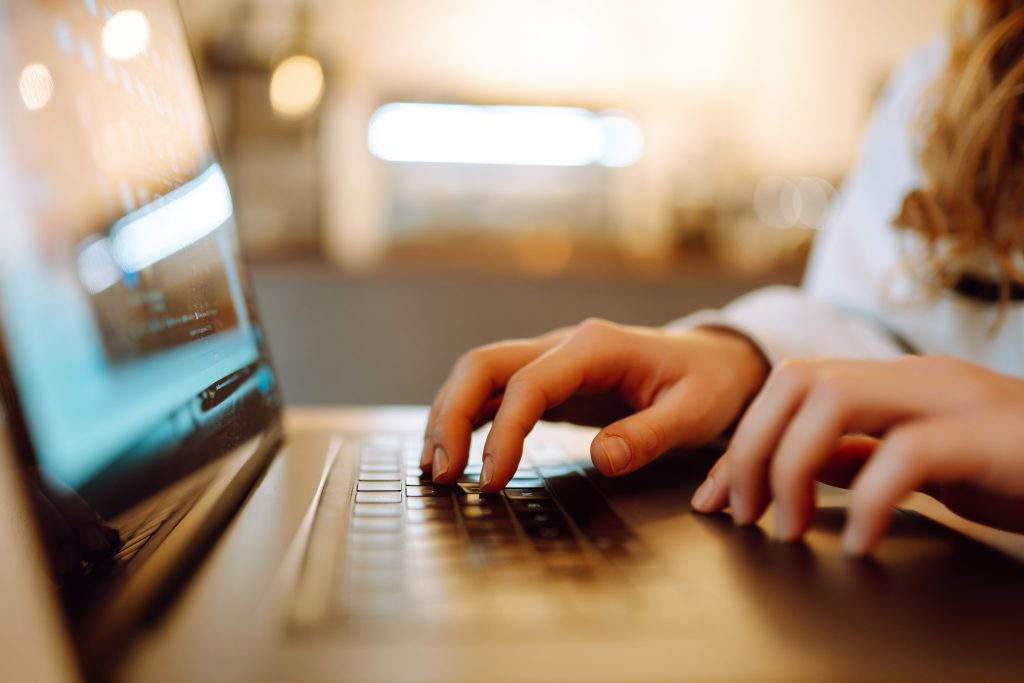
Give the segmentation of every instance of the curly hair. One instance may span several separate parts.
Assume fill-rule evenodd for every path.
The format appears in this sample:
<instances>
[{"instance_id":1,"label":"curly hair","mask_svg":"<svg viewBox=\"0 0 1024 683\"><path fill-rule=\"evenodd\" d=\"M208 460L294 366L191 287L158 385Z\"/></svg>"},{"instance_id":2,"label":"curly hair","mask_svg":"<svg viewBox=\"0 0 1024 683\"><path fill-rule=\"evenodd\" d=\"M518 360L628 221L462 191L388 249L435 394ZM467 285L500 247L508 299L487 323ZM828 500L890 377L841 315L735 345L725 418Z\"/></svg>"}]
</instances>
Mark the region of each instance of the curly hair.
<instances>
[{"instance_id":1,"label":"curly hair","mask_svg":"<svg viewBox=\"0 0 1024 683\"><path fill-rule=\"evenodd\" d=\"M1024 253L1024 0L973 0L962 5L951 33L949 61L941 78L936 83L924 109L922 146L919 157L925 181L906 196L894 225L923 237L927 246L927 277L933 293L949 288L961 274L964 259L982 252L998 265L1002 306L1005 310L1011 285L1024 279L1013 258Z\"/></svg>"}]
</instances>

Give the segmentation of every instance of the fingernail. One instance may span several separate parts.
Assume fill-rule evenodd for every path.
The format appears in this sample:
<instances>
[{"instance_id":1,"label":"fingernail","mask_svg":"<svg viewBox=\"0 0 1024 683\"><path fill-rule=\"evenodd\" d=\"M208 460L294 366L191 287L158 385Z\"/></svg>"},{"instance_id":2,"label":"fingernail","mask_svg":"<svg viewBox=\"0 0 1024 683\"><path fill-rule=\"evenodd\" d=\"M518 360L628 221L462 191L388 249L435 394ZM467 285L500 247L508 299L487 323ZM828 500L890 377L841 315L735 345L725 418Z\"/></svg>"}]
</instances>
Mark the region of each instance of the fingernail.
<instances>
[{"instance_id":1,"label":"fingernail","mask_svg":"<svg viewBox=\"0 0 1024 683\"><path fill-rule=\"evenodd\" d=\"M489 454L484 454L480 478L480 482L481 488L485 488L490 485L493 475L493 457Z\"/></svg>"},{"instance_id":2,"label":"fingernail","mask_svg":"<svg viewBox=\"0 0 1024 683\"><path fill-rule=\"evenodd\" d=\"M774 521L774 535L777 540L785 542L795 540L790 518L788 513L781 505L776 505L773 513Z\"/></svg>"},{"instance_id":3,"label":"fingernail","mask_svg":"<svg viewBox=\"0 0 1024 683\"><path fill-rule=\"evenodd\" d=\"M863 555L866 553L868 540L860 527L855 525L847 524L844 530L842 540L842 545L845 553L852 555Z\"/></svg>"},{"instance_id":4,"label":"fingernail","mask_svg":"<svg viewBox=\"0 0 1024 683\"><path fill-rule=\"evenodd\" d=\"M627 442L620 437L615 436L605 437L602 443L602 447L610 469L612 473L617 473L627 468L631 459L631 451Z\"/></svg>"},{"instance_id":5,"label":"fingernail","mask_svg":"<svg viewBox=\"0 0 1024 683\"><path fill-rule=\"evenodd\" d=\"M706 479L695 492L691 500L691 506L700 511L706 511L706 507L709 503L714 493L715 487L713 479L709 476Z\"/></svg>"},{"instance_id":6,"label":"fingernail","mask_svg":"<svg viewBox=\"0 0 1024 683\"><path fill-rule=\"evenodd\" d=\"M435 479L438 477L442 476L448 471L449 461L447 454L441 446L435 446L433 454L433 474Z\"/></svg>"}]
</instances>

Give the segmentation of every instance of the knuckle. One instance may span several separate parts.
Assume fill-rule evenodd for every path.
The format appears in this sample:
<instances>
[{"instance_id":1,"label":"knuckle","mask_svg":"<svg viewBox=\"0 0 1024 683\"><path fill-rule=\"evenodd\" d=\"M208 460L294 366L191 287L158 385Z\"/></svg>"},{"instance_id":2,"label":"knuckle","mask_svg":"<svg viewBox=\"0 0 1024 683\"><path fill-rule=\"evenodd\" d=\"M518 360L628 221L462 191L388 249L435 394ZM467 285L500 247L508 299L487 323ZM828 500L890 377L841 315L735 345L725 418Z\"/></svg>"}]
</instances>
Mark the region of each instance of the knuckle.
<instances>
[{"instance_id":1,"label":"knuckle","mask_svg":"<svg viewBox=\"0 0 1024 683\"><path fill-rule=\"evenodd\" d=\"M785 388L793 387L806 381L813 374L812 361L805 359L788 359L778 364L771 374L771 381L775 384Z\"/></svg>"},{"instance_id":2,"label":"knuckle","mask_svg":"<svg viewBox=\"0 0 1024 683\"><path fill-rule=\"evenodd\" d=\"M546 396L534 377L534 373L527 367L513 374L507 383L505 392L506 396L506 400L510 398L531 403L537 401L542 402L546 401Z\"/></svg>"},{"instance_id":3,"label":"knuckle","mask_svg":"<svg viewBox=\"0 0 1024 683\"><path fill-rule=\"evenodd\" d=\"M832 370L826 372L815 382L810 399L813 405L819 405L831 412L840 412L847 401L851 391L856 382L854 378L840 371Z\"/></svg>"},{"instance_id":4,"label":"knuckle","mask_svg":"<svg viewBox=\"0 0 1024 683\"><path fill-rule=\"evenodd\" d=\"M655 421L645 417L638 417L636 421L636 428L635 433L631 435L637 440L637 445L646 453L657 453L666 442L666 437L664 427Z\"/></svg>"},{"instance_id":5,"label":"knuckle","mask_svg":"<svg viewBox=\"0 0 1024 683\"><path fill-rule=\"evenodd\" d=\"M489 364L490 358L489 350L485 347L477 347L466 352L460 356L456 366L463 371L470 372L474 371L485 370Z\"/></svg>"},{"instance_id":6,"label":"knuckle","mask_svg":"<svg viewBox=\"0 0 1024 683\"><path fill-rule=\"evenodd\" d=\"M886 438L889 449L894 456L907 466L914 467L924 466L929 449L929 438L926 430L903 427L893 430Z\"/></svg>"},{"instance_id":7,"label":"knuckle","mask_svg":"<svg viewBox=\"0 0 1024 683\"><path fill-rule=\"evenodd\" d=\"M577 336L586 338L606 336L618 328L615 324L603 319L597 318L588 318L578 325L576 332Z\"/></svg>"}]
</instances>

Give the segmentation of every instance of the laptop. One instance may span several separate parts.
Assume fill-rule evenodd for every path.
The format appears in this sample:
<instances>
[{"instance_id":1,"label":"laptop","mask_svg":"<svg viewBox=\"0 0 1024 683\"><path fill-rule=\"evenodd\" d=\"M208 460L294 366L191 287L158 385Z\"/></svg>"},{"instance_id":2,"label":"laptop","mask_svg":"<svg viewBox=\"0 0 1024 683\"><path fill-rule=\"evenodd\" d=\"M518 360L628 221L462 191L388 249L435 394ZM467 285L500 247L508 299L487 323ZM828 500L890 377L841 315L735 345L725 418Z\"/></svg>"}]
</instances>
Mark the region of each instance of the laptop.
<instances>
[{"instance_id":1,"label":"laptop","mask_svg":"<svg viewBox=\"0 0 1024 683\"><path fill-rule=\"evenodd\" d=\"M417 469L426 411L421 408L284 409L267 337L240 253L229 184L218 158L178 9L170 0L1 0L0 5L0 434L0 586L4 680L217 681L621 681L1020 680L1024 670L1019 628L1024 599L1019 538L981 531L919 501L897 513L891 536L871 560L844 558L839 546L844 494L822 488L817 523L803 544L776 544L768 526L735 528L725 516L694 516L686 503L719 451L676 452L628 478L604 479L588 465L590 430L543 424L528 438L521 467L501 495L480 494L480 437L458 486L436 486ZM323 363L359 363L359 358L324 358Z\"/></svg>"}]
</instances>

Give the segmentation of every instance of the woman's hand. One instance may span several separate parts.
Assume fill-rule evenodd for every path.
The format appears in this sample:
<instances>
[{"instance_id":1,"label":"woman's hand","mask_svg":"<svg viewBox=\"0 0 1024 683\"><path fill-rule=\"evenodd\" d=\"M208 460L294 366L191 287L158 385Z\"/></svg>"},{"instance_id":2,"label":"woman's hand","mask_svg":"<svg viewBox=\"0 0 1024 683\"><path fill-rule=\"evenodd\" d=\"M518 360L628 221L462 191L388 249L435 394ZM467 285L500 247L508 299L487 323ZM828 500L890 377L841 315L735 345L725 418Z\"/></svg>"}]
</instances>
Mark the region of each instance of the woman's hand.
<instances>
[{"instance_id":1,"label":"woman's hand","mask_svg":"<svg viewBox=\"0 0 1024 683\"><path fill-rule=\"evenodd\" d=\"M870 553L888 527L892 508L915 489L932 495L959 514L993 526L1024 532L1024 382L968 363L944 357L910 357L893 361L800 360L778 365L742 419L728 449L692 498L695 510L712 513L731 505L734 522L745 525L757 521L774 498L776 534L784 541L801 538L811 524L815 507L814 480L852 488L843 543L848 553Z\"/></svg>"},{"instance_id":2,"label":"woman's hand","mask_svg":"<svg viewBox=\"0 0 1024 683\"><path fill-rule=\"evenodd\" d=\"M498 491L510 480L518 466L525 437L541 418L605 427L591 444L591 456L596 467L606 475L620 475L636 470L674 446L706 444L732 423L762 384L769 368L759 353L747 339L726 331L698 330L679 331L621 326L596 319L533 339L504 342L478 348L462 356L432 403L421 464L440 484L456 482L466 465L471 432L494 419L484 447L481 487L484 491Z\"/></svg>"}]
</instances>

